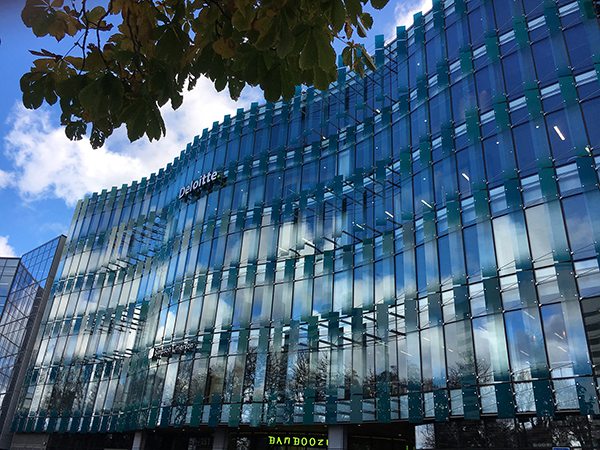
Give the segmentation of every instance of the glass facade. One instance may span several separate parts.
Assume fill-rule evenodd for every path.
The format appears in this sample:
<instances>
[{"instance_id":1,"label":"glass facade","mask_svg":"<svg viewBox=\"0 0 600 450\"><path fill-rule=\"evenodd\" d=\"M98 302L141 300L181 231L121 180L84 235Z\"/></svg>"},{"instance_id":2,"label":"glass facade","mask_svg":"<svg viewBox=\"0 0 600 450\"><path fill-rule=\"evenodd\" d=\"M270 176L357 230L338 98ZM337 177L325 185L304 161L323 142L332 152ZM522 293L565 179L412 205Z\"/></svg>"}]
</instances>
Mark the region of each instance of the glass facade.
<instances>
[{"instance_id":1,"label":"glass facade","mask_svg":"<svg viewBox=\"0 0 600 450\"><path fill-rule=\"evenodd\" d=\"M68 433L103 433L225 425L229 427L407 422L413 424L494 418L510 422L522 417L599 416L598 390L600 371L599 309L600 191L600 132L595 128L600 114L600 27L592 0L437 0L429 14L417 14L412 28L400 27L392 44L376 38L374 57L378 70L360 79L340 68L338 80L327 92L299 89L292 101L251 106L198 135L172 164L143 180L92 195L78 202L55 288L38 337L39 342L14 426L21 432ZM204 179L220 180L203 189Z\"/></svg>"},{"instance_id":2,"label":"glass facade","mask_svg":"<svg viewBox=\"0 0 600 450\"><path fill-rule=\"evenodd\" d=\"M14 393L19 391L27 365L29 361L37 328L41 319L38 315L44 308L52 284L65 237L63 235L33 250L19 258L0 258L0 448L7 448L10 441L10 426L18 398Z\"/></svg>"}]
</instances>

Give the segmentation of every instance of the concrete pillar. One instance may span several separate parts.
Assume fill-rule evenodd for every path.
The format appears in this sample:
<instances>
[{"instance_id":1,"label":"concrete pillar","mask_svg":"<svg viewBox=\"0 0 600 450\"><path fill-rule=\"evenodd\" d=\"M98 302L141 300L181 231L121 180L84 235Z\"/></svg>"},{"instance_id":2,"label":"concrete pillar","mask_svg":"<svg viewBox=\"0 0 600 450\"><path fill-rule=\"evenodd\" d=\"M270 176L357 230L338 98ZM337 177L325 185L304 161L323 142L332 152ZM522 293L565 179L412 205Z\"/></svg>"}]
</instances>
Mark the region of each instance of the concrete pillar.
<instances>
[{"instance_id":1,"label":"concrete pillar","mask_svg":"<svg viewBox=\"0 0 600 450\"><path fill-rule=\"evenodd\" d=\"M224 428L220 427L215 429L213 436L213 445L212 450L228 450L228 429L223 427Z\"/></svg>"},{"instance_id":2,"label":"concrete pillar","mask_svg":"<svg viewBox=\"0 0 600 450\"><path fill-rule=\"evenodd\" d=\"M329 425L328 428L328 450L348 450L348 430L346 426L342 425Z\"/></svg>"},{"instance_id":3,"label":"concrete pillar","mask_svg":"<svg viewBox=\"0 0 600 450\"><path fill-rule=\"evenodd\" d=\"M142 431L136 431L134 437L133 443L132 446L132 450L143 450L145 447L145 436Z\"/></svg>"}]
</instances>

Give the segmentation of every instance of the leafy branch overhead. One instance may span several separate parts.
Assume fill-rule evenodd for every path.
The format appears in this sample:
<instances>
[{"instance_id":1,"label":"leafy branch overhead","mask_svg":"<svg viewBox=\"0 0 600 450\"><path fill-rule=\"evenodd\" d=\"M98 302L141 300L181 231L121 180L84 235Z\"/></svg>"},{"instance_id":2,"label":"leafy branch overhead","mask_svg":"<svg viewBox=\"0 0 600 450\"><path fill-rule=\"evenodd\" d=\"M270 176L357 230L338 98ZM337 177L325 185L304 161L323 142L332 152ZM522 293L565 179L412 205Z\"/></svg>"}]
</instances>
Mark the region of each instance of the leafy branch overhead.
<instances>
[{"instance_id":1,"label":"leafy branch overhead","mask_svg":"<svg viewBox=\"0 0 600 450\"><path fill-rule=\"evenodd\" d=\"M31 51L37 58L29 72L20 78L24 105L31 109L38 109L44 101L52 105L58 101L61 109L61 122L69 138L76 141L88 135L93 147L101 147L114 130L125 124L131 142L145 135L151 140L158 139L167 132L159 108L169 102L175 110L182 104L184 89L192 90L201 75L210 78L218 91L228 88L231 97L236 100L246 85L261 87L267 101L293 97L295 86L304 84L326 89L337 77L334 41L339 40L345 44L342 56L345 65L362 75L366 68L374 69L373 62L362 44L352 40L355 34L364 39L374 20L364 9L368 5L382 9L389 0L123 0L95 1L93 8L84 0L28 0L22 12L23 22L39 37L51 35L58 41L71 38L73 46L66 54L57 54L47 50Z\"/></svg>"}]
</instances>

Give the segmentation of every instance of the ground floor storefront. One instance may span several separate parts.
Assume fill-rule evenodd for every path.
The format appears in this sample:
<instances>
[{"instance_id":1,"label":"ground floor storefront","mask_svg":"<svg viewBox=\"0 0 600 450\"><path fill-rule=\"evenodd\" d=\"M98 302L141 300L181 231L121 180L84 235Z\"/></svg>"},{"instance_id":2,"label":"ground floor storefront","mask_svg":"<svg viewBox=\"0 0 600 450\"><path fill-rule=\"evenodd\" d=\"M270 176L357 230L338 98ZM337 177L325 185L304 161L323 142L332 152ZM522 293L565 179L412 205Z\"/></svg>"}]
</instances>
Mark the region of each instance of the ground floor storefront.
<instances>
[{"instance_id":1,"label":"ground floor storefront","mask_svg":"<svg viewBox=\"0 0 600 450\"><path fill-rule=\"evenodd\" d=\"M248 427L230 428L224 427L208 428L157 429L126 433L98 434L16 434L10 450L326 450L384 450L444 449L547 450L561 449L576 450L590 450L600 448L600 420L592 417L573 415L555 418L522 417L510 419L485 418L477 421L460 420L441 423L432 423L418 426L405 422L382 424L323 425L252 428Z\"/></svg>"},{"instance_id":2,"label":"ground floor storefront","mask_svg":"<svg viewBox=\"0 0 600 450\"><path fill-rule=\"evenodd\" d=\"M299 426L256 428L243 427L231 429L225 427L188 429L161 429L119 434L16 434L10 450L244 450L344 450L348 449L361 450L381 449L398 450L414 450L414 427L405 422L393 424L373 424L321 426Z\"/></svg>"}]
</instances>

